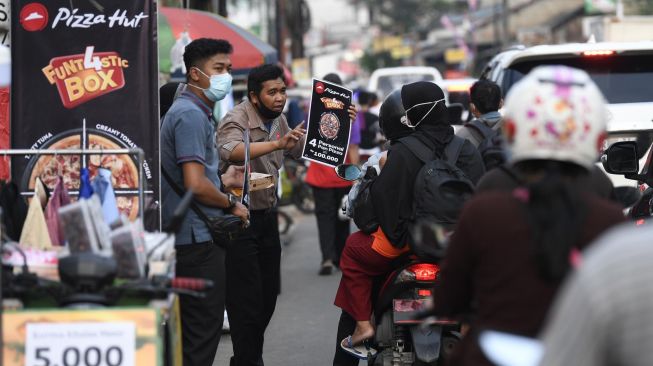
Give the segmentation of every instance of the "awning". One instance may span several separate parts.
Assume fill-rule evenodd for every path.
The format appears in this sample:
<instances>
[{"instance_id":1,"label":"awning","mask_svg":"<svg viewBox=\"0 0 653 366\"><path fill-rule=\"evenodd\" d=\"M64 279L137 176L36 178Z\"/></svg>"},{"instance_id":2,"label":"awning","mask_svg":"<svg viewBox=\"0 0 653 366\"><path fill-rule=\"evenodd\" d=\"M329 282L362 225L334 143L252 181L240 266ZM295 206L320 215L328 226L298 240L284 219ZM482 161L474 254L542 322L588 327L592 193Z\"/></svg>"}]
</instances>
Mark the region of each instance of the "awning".
<instances>
[{"instance_id":1,"label":"awning","mask_svg":"<svg viewBox=\"0 0 653 366\"><path fill-rule=\"evenodd\" d=\"M215 38L228 40L235 50L231 56L234 74L244 74L254 67L266 63L275 63L279 60L277 50L248 31L232 23L228 20L216 14L201 11L178 8L160 7L158 20L159 38L159 71L169 74L171 65L170 50L182 32L187 31L191 39L205 38Z\"/></svg>"}]
</instances>

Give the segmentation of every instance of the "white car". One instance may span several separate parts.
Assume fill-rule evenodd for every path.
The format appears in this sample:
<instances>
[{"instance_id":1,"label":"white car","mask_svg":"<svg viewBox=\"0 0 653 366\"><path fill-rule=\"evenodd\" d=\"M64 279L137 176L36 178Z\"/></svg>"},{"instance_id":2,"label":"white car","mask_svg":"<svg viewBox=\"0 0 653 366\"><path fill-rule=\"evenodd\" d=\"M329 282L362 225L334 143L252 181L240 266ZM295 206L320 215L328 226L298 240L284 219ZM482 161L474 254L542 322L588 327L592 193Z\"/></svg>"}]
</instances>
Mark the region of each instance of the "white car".
<instances>
[{"instance_id":1,"label":"white car","mask_svg":"<svg viewBox=\"0 0 653 366\"><path fill-rule=\"evenodd\" d=\"M606 146L614 142L653 136L653 41L643 41L641 42L629 42L575 43L555 45L542 45L521 49L506 51L496 56L488 65L482 76L499 84L504 94L508 92L513 85L534 68L541 65L564 65L585 70L601 90L607 100L609 113L608 130L609 136ZM610 175L615 186L632 185L633 181L627 181L620 176Z\"/></svg>"},{"instance_id":2,"label":"white car","mask_svg":"<svg viewBox=\"0 0 653 366\"><path fill-rule=\"evenodd\" d=\"M429 81L434 82L439 85L443 78L441 74L436 68L423 66L412 66L408 67L401 67L381 68L376 70L371 74L368 86L368 91L376 92L381 101L394 90L406 84L419 81Z\"/></svg>"}]
</instances>

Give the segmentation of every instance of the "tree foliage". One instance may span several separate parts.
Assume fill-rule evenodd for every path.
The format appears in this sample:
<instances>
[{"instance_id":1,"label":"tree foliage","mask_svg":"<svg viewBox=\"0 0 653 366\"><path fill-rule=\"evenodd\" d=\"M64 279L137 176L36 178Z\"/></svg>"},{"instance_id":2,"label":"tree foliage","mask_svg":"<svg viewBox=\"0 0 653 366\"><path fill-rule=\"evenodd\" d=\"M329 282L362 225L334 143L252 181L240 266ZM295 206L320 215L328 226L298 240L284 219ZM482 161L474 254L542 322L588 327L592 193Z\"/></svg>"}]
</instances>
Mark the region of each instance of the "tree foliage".
<instances>
[{"instance_id":1,"label":"tree foliage","mask_svg":"<svg viewBox=\"0 0 653 366\"><path fill-rule=\"evenodd\" d=\"M369 7L373 23L380 26L383 30L389 33L402 34L414 32L421 32L432 29L439 26L439 20L442 15L449 12L457 12L464 11L467 7L467 1L453 0L349 0L356 5L365 5Z\"/></svg>"}]
</instances>

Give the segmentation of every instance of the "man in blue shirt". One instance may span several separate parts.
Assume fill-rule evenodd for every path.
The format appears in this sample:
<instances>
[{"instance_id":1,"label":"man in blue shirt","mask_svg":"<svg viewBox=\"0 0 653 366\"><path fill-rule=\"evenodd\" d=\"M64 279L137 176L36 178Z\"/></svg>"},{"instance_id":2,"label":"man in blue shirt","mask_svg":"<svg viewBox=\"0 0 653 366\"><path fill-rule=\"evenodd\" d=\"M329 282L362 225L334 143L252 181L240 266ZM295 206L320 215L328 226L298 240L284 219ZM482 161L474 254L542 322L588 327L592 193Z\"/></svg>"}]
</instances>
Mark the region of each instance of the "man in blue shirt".
<instances>
[{"instance_id":1,"label":"man in blue shirt","mask_svg":"<svg viewBox=\"0 0 653 366\"><path fill-rule=\"evenodd\" d=\"M246 222L249 218L249 212L234 196L221 192L222 185L218 174L219 160L215 146L215 129L212 114L214 104L225 96L231 88L231 59L232 47L227 41L201 38L186 46L184 57L187 73L187 88L174 102L163 118L160 135L161 145L161 165L172 182L162 178L162 215L164 227L170 222L175 208L181 199L171 185L194 191L194 201L208 217L219 216L228 211ZM206 225L195 212L189 210L176 236L175 247L177 255L176 276L202 278L212 280L215 286L201 299L180 295L183 356L184 366L210 366L213 362L221 334L225 297L225 250L214 243Z\"/></svg>"}]
</instances>

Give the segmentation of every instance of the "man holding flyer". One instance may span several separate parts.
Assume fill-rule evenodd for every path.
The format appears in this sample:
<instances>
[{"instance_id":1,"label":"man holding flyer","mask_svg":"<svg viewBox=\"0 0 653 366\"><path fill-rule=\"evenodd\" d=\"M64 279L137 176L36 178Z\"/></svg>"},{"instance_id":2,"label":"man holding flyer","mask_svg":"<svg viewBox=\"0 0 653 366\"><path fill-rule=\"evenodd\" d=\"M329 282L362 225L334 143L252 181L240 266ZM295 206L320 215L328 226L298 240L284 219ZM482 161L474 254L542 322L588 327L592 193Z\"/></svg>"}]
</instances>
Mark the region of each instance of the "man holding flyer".
<instances>
[{"instance_id":1,"label":"man holding flyer","mask_svg":"<svg viewBox=\"0 0 653 366\"><path fill-rule=\"evenodd\" d=\"M280 287L280 258L281 250L276 209L277 198L275 187L254 191L250 189L250 225L229 247L226 254L227 290L226 306L229 315L234 355L231 360L231 366L264 365L262 355L265 330L274 312ZM268 64L252 69L248 77L248 100L238 105L223 118L219 127L217 140L219 153L224 166L242 164L246 159L247 146L244 142L244 131L249 129L249 152L251 173L270 174L278 183L278 171L282 165L284 155L299 158L304 144L306 131L301 124L291 131L282 112L286 102L286 87L282 69L275 65Z\"/></svg>"}]
</instances>

